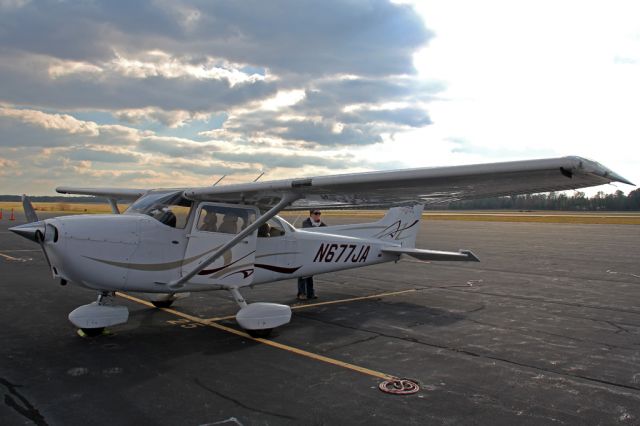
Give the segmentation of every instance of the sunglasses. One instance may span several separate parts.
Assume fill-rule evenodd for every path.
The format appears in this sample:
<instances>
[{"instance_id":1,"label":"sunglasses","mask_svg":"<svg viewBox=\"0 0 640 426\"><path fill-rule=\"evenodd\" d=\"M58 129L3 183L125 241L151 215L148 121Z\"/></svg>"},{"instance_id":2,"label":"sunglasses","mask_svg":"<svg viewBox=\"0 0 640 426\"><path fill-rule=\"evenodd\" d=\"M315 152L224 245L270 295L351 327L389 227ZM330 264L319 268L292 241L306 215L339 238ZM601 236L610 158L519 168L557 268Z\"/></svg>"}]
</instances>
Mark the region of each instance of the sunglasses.
<instances>
[{"instance_id":1,"label":"sunglasses","mask_svg":"<svg viewBox=\"0 0 640 426\"><path fill-rule=\"evenodd\" d=\"M314 212L311 214L316 215L321 215L321 212Z\"/></svg>"}]
</instances>

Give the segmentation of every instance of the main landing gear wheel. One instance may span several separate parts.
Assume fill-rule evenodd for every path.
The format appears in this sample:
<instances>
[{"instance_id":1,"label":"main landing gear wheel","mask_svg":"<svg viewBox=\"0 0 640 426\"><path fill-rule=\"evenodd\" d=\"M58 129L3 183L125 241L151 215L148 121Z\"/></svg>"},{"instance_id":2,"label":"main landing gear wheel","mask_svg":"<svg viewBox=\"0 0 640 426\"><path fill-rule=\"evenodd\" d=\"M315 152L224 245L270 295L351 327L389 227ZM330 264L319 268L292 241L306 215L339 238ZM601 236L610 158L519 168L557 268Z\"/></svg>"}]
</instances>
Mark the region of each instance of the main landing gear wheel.
<instances>
[{"instance_id":1,"label":"main landing gear wheel","mask_svg":"<svg viewBox=\"0 0 640 426\"><path fill-rule=\"evenodd\" d=\"M249 330L245 330L251 337L258 338L266 338L270 336L273 330L273 328L269 328L267 329Z\"/></svg>"},{"instance_id":2,"label":"main landing gear wheel","mask_svg":"<svg viewBox=\"0 0 640 426\"><path fill-rule=\"evenodd\" d=\"M97 328L82 328L80 329L85 336L90 337L95 337L100 335L103 334L105 328L104 327L101 327Z\"/></svg>"},{"instance_id":3,"label":"main landing gear wheel","mask_svg":"<svg viewBox=\"0 0 640 426\"><path fill-rule=\"evenodd\" d=\"M169 308L172 304L175 301L173 300L164 300L162 301L151 301L151 302L155 307L160 308Z\"/></svg>"}]
</instances>

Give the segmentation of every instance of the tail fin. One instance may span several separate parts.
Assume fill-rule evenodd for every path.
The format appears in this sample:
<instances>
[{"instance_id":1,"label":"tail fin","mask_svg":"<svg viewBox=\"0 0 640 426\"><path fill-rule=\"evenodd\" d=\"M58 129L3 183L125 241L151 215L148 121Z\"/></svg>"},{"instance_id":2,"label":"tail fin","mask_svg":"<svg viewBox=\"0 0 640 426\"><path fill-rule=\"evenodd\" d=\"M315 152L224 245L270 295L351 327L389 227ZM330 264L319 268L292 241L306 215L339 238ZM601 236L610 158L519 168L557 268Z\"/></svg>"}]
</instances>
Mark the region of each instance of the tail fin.
<instances>
[{"instance_id":1,"label":"tail fin","mask_svg":"<svg viewBox=\"0 0 640 426\"><path fill-rule=\"evenodd\" d=\"M383 218L375 224L384 227L380 231L375 233L372 237L378 239L400 242L403 247L411 248L415 247L416 239L419 228L419 224L423 209L423 204L416 204L416 205L397 207L391 208Z\"/></svg>"},{"instance_id":2,"label":"tail fin","mask_svg":"<svg viewBox=\"0 0 640 426\"><path fill-rule=\"evenodd\" d=\"M395 207L390 209L383 218L376 222L371 223L331 226L324 228L314 228L319 232L324 232L361 238L371 238L398 242L404 247L411 248L415 247L416 238L423 208L422 204L410 205L412 206Z\"/></svg>"},{"instance_id":3,"label":"tail fin","mask_svg":"<svg viewBox=\"0 0 640 426\"><path fill-rule=\"evenodd\" d=\"M29 198L24 193L22 196L23 209L28 223L36 222L39 220Z\"/></svg>"}]
</instances>

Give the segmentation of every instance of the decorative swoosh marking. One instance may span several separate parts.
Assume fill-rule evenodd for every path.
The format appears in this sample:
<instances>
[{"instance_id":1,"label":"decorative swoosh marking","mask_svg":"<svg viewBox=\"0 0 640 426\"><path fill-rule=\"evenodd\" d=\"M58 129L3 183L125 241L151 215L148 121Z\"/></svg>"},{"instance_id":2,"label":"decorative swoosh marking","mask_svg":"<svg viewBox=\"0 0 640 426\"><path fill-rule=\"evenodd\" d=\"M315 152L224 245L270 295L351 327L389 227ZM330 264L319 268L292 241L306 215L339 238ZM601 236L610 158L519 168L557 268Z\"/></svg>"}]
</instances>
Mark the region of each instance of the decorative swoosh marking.
<instances>
[{"instance_id":1,"label":"decorative swoosh marking","mask_svg":"<svg viewBox=\"0 0 640 426\"><path fill-rule=\"evenodd\" d=\"M255 267L264 269L284 274L291 274L297 271L297 270L301 268L301 266L290 268L273 265L263 264L254 264Z\"/></svg>"},{"instance_id":2,"label":"decorative swoosh marking","mask_svg":"<svg viewBox=\"0 0 640 426\"><path fill-rule=\"evenodd\" d=\"M380 229L384 229L384 225L378 225L376 226L349 226L346 230L350 231L355 230L361 230Z\"/></svg>"},{"instance_id":3,"label":"decorative swoosh marking","mask_svg":"<svg viewBox=\"0 0 640 426\"><path fill-rule=\"evenodd\" d=\"M220 271L238 262L255 253L255 250L248 253L244 256L240 258L233 262L229 263L217 268L207 269L205 269L199 272L198 275L207 275L215 273Z\"/></svg>"},{"instance_id":4,"label":"decorative swoosh marking","mask_svg":"<svg viewBox=\"0 0 640 426\"><path fill-rule=\"evenodd\" d=\"M293 255L302 253L299 251L293 251L295 252L279 252L263 254L258 256L256 256L256 259L260 258L276 256L281 255Z\"/></svg>"},{"instance_id":5,"label":"decorative swoosh marking","mask_svg":"<svg viewBox=\"0 0 640 426\"><path fill-rule=\"evenodd\" d=\"M145 271L159 271L173 269L192 262L218 249L222 245L220 245L207 251L189 258L163 263L132 263L113 261L86 256L84 257L98 262L122 268Z\"/></svg>"},{"instance_id":6,"label":"decorative swoosh marking","mask_svg":"<svg viewBox=\"0 0 640 426\"><path fill-rule=\"evenodd\" d=\"M388 236L392 238L399 239L400 234L404 231L411 228L416 225L420 221L416 219L414 222L409 225L402 227L402 222L399 220L390 225L381 232L373 237L380 239Z\"/></svg>"},{"instance_id":7,"label":"decorative swoosh marking","mask_svg":"<svg viewBox=\"0 0 640 426\"><path fill-rule=\"evenodd\" d=\"M234 272L227 275L222 278L225 279L230 277L236 274L242 273L243 275L243 279L245 279L252 275L253 275L254 271L253 267L248 269L246 269Z\"/></svg>"}]
</instances>

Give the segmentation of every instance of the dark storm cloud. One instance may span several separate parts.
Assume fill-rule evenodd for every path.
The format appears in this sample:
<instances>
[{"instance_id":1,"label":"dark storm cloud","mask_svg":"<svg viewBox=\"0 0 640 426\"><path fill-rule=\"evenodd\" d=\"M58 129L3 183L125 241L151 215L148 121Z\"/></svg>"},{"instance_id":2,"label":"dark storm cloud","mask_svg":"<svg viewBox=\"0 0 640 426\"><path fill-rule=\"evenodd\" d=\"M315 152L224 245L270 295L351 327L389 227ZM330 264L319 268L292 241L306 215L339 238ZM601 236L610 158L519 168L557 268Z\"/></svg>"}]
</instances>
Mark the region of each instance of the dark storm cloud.
<instances>
[{"instance_id":1,"label":"dark storm cloud","mask_svg":"<svg viewBox=\"0 0 640 426\"><path fill-rule=\"evenodd\" d=\"M49 147L76 146L88 143L99 145L120 146L131 145L140 137L140 133L134 129L116 125L107 125L99 126L92 122L81 121L65 114L48 114L33 110L5 109L0 109L0 147Z\"/></svg>"},{"instance_id":2,"label":"dark storm cloud","mask_svg":"<svg viewBox=\"0 0 640 426\"><path fill-rule=\"evenodd\" d=\"M208 157L214 152L218 151L218 148L209 144L201 144L175 138L157 137L146 137L140 140L136 148L141 152L164 155L179 158L189 158Z\"/></svg>"},{"instance_id":3,"label":"dark storm cloud","mask_svg":"<svg viewBox=\"0 0 640 426\"><path fill-rule=\"evenodd\" d=\"M113 163L135 163L139 160L136 155L129 153L120 153L89 148L72 148L72 149L64 153L63 156L71 160L78 161L87 161Z\"/></svg>"},{"instance_id":4,"label":"dark storm cloud","mask_svg":"<svg viewBox=\"0 0 640 426\"><path fill-rule=\"evenodd\" d=\"M344 1L280 0L266 2L258 0L238 2L229 0L211 1L105 1L86 2L39 1L6 10L0 15L0 45L14 49L67 59L96 62L112 59L115 50L132 53L145 50L160 49L174 55L207 56L226 58L231 61L269 68L277 74L300 74L313 75L350 74L380 76L413 73L412 56L415 50L426 43L432 36L415 12L408 6L393 4L385 0Z\"/></svg>"},{"instance_id":5,"label":"dark storm cloud","mask_svg":"<svg viewBox=\"0 0 640 426\"><path fill-rule=\"evenodd\" d=\"M15 164L26 173L35 165L27 150L38 150L41 164L54 163L58 155L64 162L41 179L86 179L98 184L110 173L109 184L159 181L189 174L209 175L208 162L216 163L224 173L249 173L258 165L265 168L317 167L337 170L368 166L348 156L328 157L321 155L324 148L381 143L381 134L431 124L423 107L442 87L437 84L420 82L415 75L412 56L433 37L413 8L386 0L288 0L261 1L203 0L99 0L77 1L42 0L0 3L0 111L0 146L16 151ZM261 102L285 90L303 90L307 96L295 105L266 111ZM194 123L194 117L224 114L226 120ZM216 136L212 142L195 142L196 134ZM151 130L115 125L128 120ZM131 171L129 176L121 169L151 167L153 172ZM285 156L270 151L273 147L291 149ZM95 170L85 165L93 162L110 170ZM170 130L154 122L158 116L164 125L174 125ZM116 144L121 148L108 152L103 151ZM124 154L125 150L134 152L134 158Z\"/></svg>"},{"instance_id":6,"label":"dark storm cloud","mask_svg":"<svg viewBox=\"0 0 640 426\"><path fill-rule=\"evenodd\" d=\"M255 168L239 166L234 167L218 164L207 165L205 164L196 164L192 162L188 163L178 162L167 162L162 165L170 170L180 171L178 172L193 174L208 177L204 179L200 185L204 186L213 184L222 175L249 174L257 173Z\"/></svg>"},{"instance_id":7,"label":"dark storm cloud","mask_svg":"<svg viewBox=\"0 0 640 426\"><path fill-rule=\"evenodd\" d=\"M220 152L213 155L214 158L225 161L237 162L258 163L265 169L282 167L287 168L300 168L306 166L314 166L323 167L331 169L339 169L358 165L352 156L340 156L332 157L304 155L283 155L278 153L262 152L256 152L254 156L240 153Z\"/></svg>"},{"instance_id":8,"label":"dark storm cloud","mask_svg":"<svg viewBox=\"0 0 640 426\"><path fill-rule=\"evenodd\" d=\"M79 132L74 134L65 129L59 129L48 127L44 127L35 123L27 123L17 120L13 117L0 116L0 147L53 147L69 145L73 141L79 136L87 137L91 136L91 132Z\"/></svg>"},{"instance_id":9,"label":"dark storm cloud","mask_svg":"<svg viewBox=\"0 0 640 426\"><path fill-rule=\"evenodd\" d=\"M15 104L44 106L50 108L73 109L108 109L112 110L154 107L166 110L181 110L193 112L206 111L220 111L271 96L276 93L277 88L275 84L261 81L239 83L232 86L228 80L224 79L169 78L161 76L153 76L142 78L117 74L71 74L52 79L47 75L47 68L42 58L16 56L0 61L0 100Z\"/></svg>"},{"instance_id":10,"label":"dark storm cloud","mask_svg":"<svg viewBox=\"0 0 640 426\"><path fill-rule=\"evenodd\" d=\"M272 111L245 112L233 117L224 124L224 129L238 135L242 134L251 138L271 136L291 141L301 141L328 146L333 145L363 145L381 142L381 133L391 133L411 127L416 128L430 125L432 121L423 107L409 106L384 109L380 107L379 103L395 102L404 105L413 105L432 99L443 89L443 84L436 82L422 82L409 78L377 80L367 78L323 81L314 83L312 88L306 90L304 99L292 106L276 112ZM345 106L358 105L363 107L344 113ZM292 115L298 117L309 117L309 119L291 119L286 117Z\"/></svg>"},{"instance_id":11,"label":"dark storm cloud","mask_svg":"<svg viewBox=\"0 0 640 426\"><path fill-rule=\"evenodd\" d=\"M309 121L289 121L285 129L276 131L277 135L286 140L313 142L322 145L332 146L333 145L364 145L383 141L379 134L372 132L370 128L366 126L345 126L339 131L334 131L334 126L329 123Z\"/></svg>"},{"instance_id":12,"label":"dark storm cloud","mask_svg":"<svg viewBox=\"0 0 640 426\"><path fill-rule=\"evenodd\" d=\"M375 79L365 78L358 79L327 80L313 83L312 88L308 89L304 100L295 106L296 108L311 111L336 111L336 107L351 104L373 104L381 102L406 101L428 101L445 88L443 84L435 81L425 82L410 78L386 79Z\"/></svg>"},{"instance_id":13,"label":"dark storm cloud","mask_svg":"<svg viewBox=\"0 0 640 426\"><path fill-rule=\"evenodd\" d=\"M413 127L422 127L432 123L427 113L423 109L415 108L400 108L391 110L362 110L342 115L342 121L349 123L388 123Z\"/></svg>"}]
</instances>

